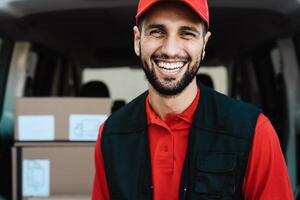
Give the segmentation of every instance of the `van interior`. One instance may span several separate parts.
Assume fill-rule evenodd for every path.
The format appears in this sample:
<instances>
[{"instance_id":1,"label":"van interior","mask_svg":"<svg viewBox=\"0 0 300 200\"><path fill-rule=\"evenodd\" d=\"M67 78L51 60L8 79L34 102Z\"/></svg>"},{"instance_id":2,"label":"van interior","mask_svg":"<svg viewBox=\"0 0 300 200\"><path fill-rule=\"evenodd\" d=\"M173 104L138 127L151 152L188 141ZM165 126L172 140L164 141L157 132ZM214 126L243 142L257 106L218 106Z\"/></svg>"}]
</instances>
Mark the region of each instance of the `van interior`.
<instances>
[{"instance_id":1,"label":"van interior","mask_svg":"<svg viewBox=\"0 0 300 200\"><path fill-rule=\"evenodd\" d=\"M15 142L13 138L14 126L15 97L112 97L113 103L112 112L120 108L146 89L147 85L139 59L133 52L133 33L132 28L135 24L136 0L13 0L6 0L0 2L0 164L0 199L12 199L11 154L11 148ZM249 102L261 108L270 119L276 129L287 164L296 198L299 198L300 172L300 32L300 0L214 0L209 2L210 10L210 30L212 35L207 47L206 56L200 70L199 79L217 90L235 98Z\"/></svg>"}]
</instances>

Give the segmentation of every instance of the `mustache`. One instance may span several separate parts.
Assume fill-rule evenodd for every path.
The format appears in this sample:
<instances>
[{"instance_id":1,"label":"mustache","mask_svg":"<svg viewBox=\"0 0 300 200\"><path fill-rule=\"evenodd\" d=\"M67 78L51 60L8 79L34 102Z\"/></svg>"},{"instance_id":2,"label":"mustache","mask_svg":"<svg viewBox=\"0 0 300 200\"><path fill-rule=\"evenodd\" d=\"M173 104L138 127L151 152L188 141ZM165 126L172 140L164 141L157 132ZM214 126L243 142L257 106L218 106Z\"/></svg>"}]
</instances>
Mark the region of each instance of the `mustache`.
<instances>
[{"instance_id":1,"label":"mustache","mask_svg":"<svg viewBox=\"0 0 300 200\"><path fill-rule=\"evenodd\" d=\"M170 56L166 54L153 54L151 57L151 59L155 59L168 60L180 60L189 61L190 59L190 57L188 56L174 55L176 56Z\"/></svg>"}]
</instances>

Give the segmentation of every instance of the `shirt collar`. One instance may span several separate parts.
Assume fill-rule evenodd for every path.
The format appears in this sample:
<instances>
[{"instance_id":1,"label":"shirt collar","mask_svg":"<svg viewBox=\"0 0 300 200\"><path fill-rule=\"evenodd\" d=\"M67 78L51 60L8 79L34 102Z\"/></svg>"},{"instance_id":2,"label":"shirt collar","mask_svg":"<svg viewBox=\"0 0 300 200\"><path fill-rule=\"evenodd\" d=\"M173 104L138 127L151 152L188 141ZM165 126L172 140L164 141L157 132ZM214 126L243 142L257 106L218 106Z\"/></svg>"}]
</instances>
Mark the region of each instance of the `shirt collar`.
<instances>
[{"instance_id":1,"label":"shirt collar","mask_svg":"<svg viewBox=\"0 0 300 200\"><path fill-rule=\"evenodd\" d=\"M188 107L186 110L179 114L173 114L171 113L167 114L167 120L175 118L178 118L183 120L190 124L192 124L194 114L198 105L200 97L200 90L198 86L196 97L195 95L195 97L193 101ZM162 121L152 108L149 101L149 96L147 96L146 101L146 105L147 123L150 124L160 124L161 120Z\"/></svg>"}]
</instances>

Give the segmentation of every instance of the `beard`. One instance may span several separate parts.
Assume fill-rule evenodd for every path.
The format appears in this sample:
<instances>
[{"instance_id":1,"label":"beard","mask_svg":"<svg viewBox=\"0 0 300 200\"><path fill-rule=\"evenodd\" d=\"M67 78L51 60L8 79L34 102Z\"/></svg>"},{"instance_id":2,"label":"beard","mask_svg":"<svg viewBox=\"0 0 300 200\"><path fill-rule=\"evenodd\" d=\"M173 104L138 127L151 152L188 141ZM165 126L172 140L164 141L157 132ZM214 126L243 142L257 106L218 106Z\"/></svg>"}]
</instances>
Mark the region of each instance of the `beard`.
<instances>
[{"instance_id":1,"label":"beard","mask_svg":"<svg viewBox=\"0 0 300 200\"><path fill-rule=\"evenodd\" d=\"M156 91L162 95L170 96L174 96L180 94L193 80L197 74L198 70L199 70L201 61L201 57L200 56L193 65L188 64L186 71L183 75L180 80L176 81L176 79L174 78L163 78L163 80L160 80L156 74L154 69L155 68L151 69L150 68L146 61L142 59L142 53L140 56L143 65L143 69L145 73L146 77L148 81ZM165 55L158 55L156 54L151 57L151 60L154 60L156 58L162 58L166 59L170 58L169 56ZM192 59L180 56L176 56L175 58L179 58L188 60L189 61Z\"/></svg>"}]
</instances>

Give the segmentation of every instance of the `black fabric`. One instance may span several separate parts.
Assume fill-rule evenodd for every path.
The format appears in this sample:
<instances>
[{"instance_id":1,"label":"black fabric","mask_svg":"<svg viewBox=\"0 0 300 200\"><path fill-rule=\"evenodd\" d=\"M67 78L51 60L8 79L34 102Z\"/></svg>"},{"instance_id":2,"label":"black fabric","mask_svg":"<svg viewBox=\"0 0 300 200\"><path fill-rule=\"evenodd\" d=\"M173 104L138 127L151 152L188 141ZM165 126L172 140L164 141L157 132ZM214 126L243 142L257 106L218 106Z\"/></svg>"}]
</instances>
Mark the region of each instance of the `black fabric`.
<instances>
[{"instance_id":1,"label":"black fabric","mask_svg":"<svg viewBox=\"0 0 300 200\"><path fill-rule=\"evenodd\" d=\"M237 101L216 92L202 85L200 87L201 94L198 107L190 130L187 155L184 164L180 186L179 199L242 199L242 190L243 180L247 164L248 156L251 145L257 118L261 110L242 102ZM112 200L119 199L137 200L152 199L153 193L153 189L151 181L151 167L145 100L148 93L144 93L133 101L109 117L104 127L101 145L105 166L105 171L110 194Z\"/></svg>"}]
</instances>

